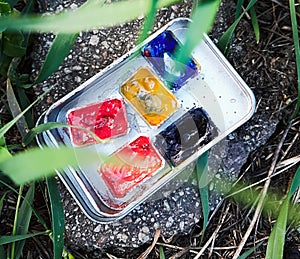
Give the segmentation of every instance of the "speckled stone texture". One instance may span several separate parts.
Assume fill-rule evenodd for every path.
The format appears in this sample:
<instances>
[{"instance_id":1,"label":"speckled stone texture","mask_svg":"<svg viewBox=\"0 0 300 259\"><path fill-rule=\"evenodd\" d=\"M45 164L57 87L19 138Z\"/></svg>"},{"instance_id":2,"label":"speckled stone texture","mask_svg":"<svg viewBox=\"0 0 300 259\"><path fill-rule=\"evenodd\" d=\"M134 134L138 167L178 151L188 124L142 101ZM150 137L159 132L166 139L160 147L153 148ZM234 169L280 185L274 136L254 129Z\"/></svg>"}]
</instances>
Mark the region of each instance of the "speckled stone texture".
<instances>
[{"instance_id":1,"label":"speckled stone texture","mask_svg":"<svg viewBox=\"0 0 300 259\"><path fill-rule=\"evenodd\" d=\"M195 226L201 219L201 205L195 176L191 175L190 179L180 180L164 188L150 199L142 204L121 220L108 224L95 223L86 217L64 186L60 182L61 195L65 211L66 230L65 235L67 247L82 250L95 252L95 258L108 247L123 247L134 248L151 241L157 228L161 229L162 236L167 238L176 235L182 235L190 233ZM136 40L143 21L142 17L139 19L113 28L93 30L89 32L81 32L73 48L57 72L50 77L44 82L35 86L34 90L37 96L55 84L54 88L36 108L38 116L52 104L114 61L132 48ZM241 168L247 160L249 153L265 143L274 131L277 123L277 119L272 119L266 114L255 114L252 119L211 150L209 164L209 176L210 204L212 210L216 209L229 185L236 180ZM153 32L171 20L177 17L189 17L191 8L191 1L183 1L182 3L168 8L164 8L159 11ZM32 78L36 76L54 37L52 34L43 34L37 39L31 56L33 61ZM77 8L81 2L61 0L57 1L49 1L46 11L50 12L62 10L66 8ZM226 1L226 7L222 7L217 20L217 25L213 31L212 39L217 38L225 25L225 19L222 15L222 8L232 8L231 1ZM217 193L214 185L223 186Z\"/></svg>"}]
</instances>

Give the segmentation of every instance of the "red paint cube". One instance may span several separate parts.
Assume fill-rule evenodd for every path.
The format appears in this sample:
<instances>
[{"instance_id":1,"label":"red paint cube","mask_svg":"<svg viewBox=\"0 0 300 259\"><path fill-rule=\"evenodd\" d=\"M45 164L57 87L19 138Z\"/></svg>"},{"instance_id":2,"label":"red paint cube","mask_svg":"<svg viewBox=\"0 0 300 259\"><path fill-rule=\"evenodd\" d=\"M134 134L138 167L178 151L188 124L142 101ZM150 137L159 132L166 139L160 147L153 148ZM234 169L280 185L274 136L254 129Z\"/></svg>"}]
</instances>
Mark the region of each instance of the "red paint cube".
<instances>
[{"instance_id":1,"label":"red paint cube","mask_svg":"<svg viewBox=\"0 0 300 259\"><path fill-rule=\"evenodd\" d=\"M126 134L128 129L128 124L126 112L125 105L123 100L115 99L109 99L102 102L97 103L74 109L68 112L67 117L67 121L69 125L79 127L90 131L103 140L115 137ZM80 146L84 145L93 144L97 142L93 135L88 132L78 128L71 128L71 137L74 144Z\"/></svg>"},{"instance_id":2,"label":"red paint cube","mask_svg":"<svg viewBox=\"0 0 300 259\"><path fill-rule=\"evenodd\" d=\"M151 143L149 137L141 136L115 153L103 164L102 164L98 170L104 181L111 191L115 197L121 198L125 196L130 190L145 179L153 175L156 171L162 167L163 163L161 158Z\"/></svg>"}]
</instances>

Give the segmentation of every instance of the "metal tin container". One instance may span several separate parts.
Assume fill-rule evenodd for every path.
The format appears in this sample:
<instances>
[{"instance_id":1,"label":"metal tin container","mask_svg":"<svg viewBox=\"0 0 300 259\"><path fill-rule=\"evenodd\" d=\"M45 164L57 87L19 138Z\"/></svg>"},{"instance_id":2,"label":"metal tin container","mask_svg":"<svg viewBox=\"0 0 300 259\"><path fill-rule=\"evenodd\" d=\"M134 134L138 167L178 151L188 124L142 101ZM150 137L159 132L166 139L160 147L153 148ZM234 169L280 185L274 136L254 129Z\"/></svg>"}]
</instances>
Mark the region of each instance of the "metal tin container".
<instances>
[{"instance_id":1,"label":"metal tin container","mask_svg":"<svg viewBox=\"0 0 300 259\"><path fill-rule=\"evenodd\" d=\"M174 20L155 33L138 46L54 104L40 117L38 123L58 122L67 124L71 127L53 129L40 134L37 139L40 146L57 147L62 144L103 154L107 157L89 165L81 165L77 168L68 167L58 174L85 214L93 220L100 222L108 222L121 218L182 172L202 154L250 118L254 112L255 100L252 92L208 37L204 34L204 39L195 49L185 66L174 61L174 51L183 43L185 33L190 23L189 19L180 18Z\"/></svg>"}]
</instances>

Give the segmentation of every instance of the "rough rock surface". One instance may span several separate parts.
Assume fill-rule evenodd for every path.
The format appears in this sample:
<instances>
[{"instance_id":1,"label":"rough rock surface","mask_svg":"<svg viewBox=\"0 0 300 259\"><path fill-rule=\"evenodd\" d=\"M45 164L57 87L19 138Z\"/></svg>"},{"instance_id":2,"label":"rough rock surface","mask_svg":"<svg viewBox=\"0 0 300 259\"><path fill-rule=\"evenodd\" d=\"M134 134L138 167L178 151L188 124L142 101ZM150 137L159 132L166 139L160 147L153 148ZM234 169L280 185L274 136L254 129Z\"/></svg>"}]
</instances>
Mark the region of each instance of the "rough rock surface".
<instances>
[{"instance_id":1,"label":"rough rock surface","mask_svg":"<svg viewBox=\"0 0 300 259\"><path fill-rule=\"evenodd\" d=\"M90 251L101 251L107 247L137 247L152 240L156 229L160 228L163 236L168 237L179 235L188 234L201 219L201 206L196 182L193 174L189 179L170 189L164 188L156 198L146 201L124 218L111 224L98 224L87 218L65 188L61 184L61 195L64 206L66 218L66 239L68 247ZM80 34L73 48L58 71L46 81L36 86L35 91L37 95L55 85L55 87L47 97L37 108L37 113L40 114L56 101L124 54L133 47L142 23L142 18L135 21L114 28L94 30ZM266 142L275 129L277 122L276 118L270 120L270 116L263 111L255 115L252 119L239 129L230 135L221 144L222 148L215 147L211 152L209 164L209 172L212 179L209 185L211 206L212 210L216 208L222 199L222 194L226 186L217 192L214 187L217 184L222 186L233 182L237 177L241 168L247 160L249 153ZM191 1L184 1L183 3L162 9L158 14L154 31L176 17L188 17L191 9ZM36 75L50 46L54 36L49 34L40 36L32 53L33 65L32 77ZM50 12L60 11L66 8L77 8L81 3L66 1L50 1L46 10ZM218 37L224 26L225 20L221 11L211 38ZM227 5L232 8L229 0Z\"/></svg>"}]
</instances>

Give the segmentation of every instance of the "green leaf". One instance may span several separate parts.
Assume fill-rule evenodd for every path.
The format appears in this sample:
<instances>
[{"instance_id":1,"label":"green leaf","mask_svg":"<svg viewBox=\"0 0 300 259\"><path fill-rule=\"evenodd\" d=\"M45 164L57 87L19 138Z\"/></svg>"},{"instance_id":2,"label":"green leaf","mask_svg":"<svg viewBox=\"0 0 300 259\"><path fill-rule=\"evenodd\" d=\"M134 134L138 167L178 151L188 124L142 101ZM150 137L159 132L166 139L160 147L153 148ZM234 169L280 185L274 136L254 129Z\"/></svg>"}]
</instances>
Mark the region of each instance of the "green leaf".
<instances>
[{"instance_id":1,"label":"green leaf","mask_svg":"<svg viewBox=\"0 0 300 259\"><path fill-rule=\"evenodd\" d=\"M48 178L46 179L50 200L52 221L51 219L52 225L53 236L54 254L54 259L61 259L64 247L64 229L65 225L64 218L64 212L58 187L55 178Z\"/></svg>"},{"instance_id":2,"label":"green leaf","mask_svg":"<svg viewBox=\"0 0 300 259\"><path fill-rule=\"evenodd\" d=\"M11 12L11 8L9 4L9 3L1 1L0 2L0 16L3 15L9 15Z\"/></svg>"},{"instance_id":3,"label":"green leaf","mask_svg":"<svg viewBox=\"0 0 300 259\"><path fill-rule=\"evenodd\" d=\"M25 91L26 90L20 87L17 87L17 93L20 106L22 110L25 110L30 104L31 103ZM35 122L33 114L31 111L29 111L25 113L24 116L29 129L34 127L35 126Z\"/></svg>"},{"instance_id":4,"label":"green leaf","mask_svg":"<svg viewBox=\"0 0 300 259\"><path fill-rule=\"evenodd\" d=\"M252 254L255 250L256 249L260 247L263 243L264 242L259 242L256 246L251 248L238 257L238 259L244 259L248 258L248 256Z\"/></svg>"},{"instance_id":5,"label":"green leaf","mask_svg":"<svg viewBox=\"0 0 300 259\"><path fill-rule=\"evenodd\" d=\"M7 131L21 118L22 118L23 115L28 111L37 103L53 88L51 87L50 89L41 95L29 106L21 113L18 115L12 120L6 124L2 127L0 129L0 138L2 138Z\"/></svg>"},{"instance_id":6,"label":"green leaf","mask_svg":"<svg viewBox=\"0 0 300 259\"><path fill-rule=\"evenodd\" d=\"M197 160L196 168L198 184L199 189L200 193L201 202L203 215L203 220L202 239L203 239L205 232L207 226L210 208L209 209L209 204L208 183L208 170L207 166L208 162L208 152L205 152L204 154L200 156Z\"/></svg>"},{"instance_id":7,"label":"green leaf","mask_svg":"<svg viewBox=\"0 0 300 259\"><path fill-rule=\"evenodd\" d=\"M49 77L53 72L55 72L62 63L67 55L70 51L74 44L78 36L78 33L72 34L67 34L59 33L61 34L57 34L48 53L41 69L36 80L35 79L35 83L39 83L43 81Z\"/></svg>"},{"instance_id":8,"label":"green leaf","mask_svg":"<svg viewBox=\"0 0 300 259\"><path fill-rule=\"evenodd\" d=\"M91 6L88 8L73 10L45 16L39 15L33 15L22 17L0 16L0 30L6 28L12 30L17 30L37 32L54 32L74 33L89 30L93 28L109 27L133 20L137 18L141 15L149 12L151 8L151 4L149 1L139 0L129 0L125 1L121 1L113 2L102 7L102 4ZM159 0L157 6L159 8L180 2L178 0Z\"/></svg>"},{"instance_id":9,"label":"green leaf","mask_svg":"<svg viewBox=\"0 0 300 259\"><path fill-rule=\"evenodd\" d=\"M24 146L26 146L30 144L34 139L37 135L45 131L58 128L65 128L70 126L68 124L64 124L55 122L49 122L47 123L41 124L32 129L24 136L23 141L22 140Z\"/></svg>"},{"instance_id":10,"label":"green leaf","mask_svg":"<svg viewBox=\"0 0 300 259\"><path fill-rule=\"evenodd\" d=\"M149 14L147 14L147 16L145 19L145 21L143 29L141 33L137 42L137 44L141 43L142 41L146 39L149 32L152 28L155 20L155 16L157 9L157 4L158 0L151 0L151 6Z\"/></svg>"},{"instance_id":11,"label":"green leaf","mask_svg":"<svg viewBox=\"0 0 300 259\"><path fill-rule=\"evenodd\" d=\"M226 31L222 36L217 44L220 50L224 53L228 53L229 49L229 45L231 41L235 30L238 24L245 14L245 13L249 11L250 7L251 9L257 1L258 0L251 0L247 6L244 11L235 21Z\"/></svg>"},{"instance_id":12,"label":"green leaf","mask_svg":"<svg viewBox=\"0 0 300 259\"><path fill-rule=\"evenodd\" d=\"M0 216L1 218L2 207L3 209L3 204L5 197L7 193L6 191L1 198L0 201Z\"/></svg>"},{"instance_id":13,"label":"green leaf","mask_svg":"<svg viewBox=\"0 0 300 259\"><path fill-rule=\"evenodd\" d=\"M6 147L4 147L0 146L0 164L4 161L10 159L12 156Z\"/></svg>"},{"instance_id":14,"label":"green leaf","mask_svg":"<svg viewBox=\"0 0 300 259\"><path fill-rule=\"evenodd\" d=\"M22 33L20 31L10 32L5 31L4 33L3 31L3 53L8 56L11 57L21 57L25 55L26 51L26 47L23 46L24 37Z\"/></svg>"},{"instance_id":15,"label":"green leaf","mask_svg":"<svg viewBox=\"0 0 300 259\"><path fill-rule=\"evenodd\" d=\"M6 147L6 141L4 136L0 137L0 147ZM0 119L0 129L2 126L1 120Z\"/></svg>"},{"instance_id":16,"label":"green leaf","mask_svg":"<svg viewBox=\"0 0 300 259\"><path fill-rule=\"evenodd\" d=\"M289 198L291 198L295 192L296 192L300 185L300 166L299 166L296 172L296 173L293 178L290 188L288 195Z\"/></svg>"},{"instance_id":17,"label":"green leaf","mask_svg":"<svg viewBox=\"0 0 300 259\"><path fill-rule=\"evenodd\" d=\"M254 8L254 5L251 9L250 7L250 13L252 24L254 30L256 41L257 42L259 42L260 38L260 31L257 17L256 12Z\"/></svg>"},{"instance_id":18,"label":"green leaf","mask_svg":"<svg viewBox=\"0 0 300 259\"><path fill-rule=\"evenodd\" d=\"M100 143L104 140L102 140L93 132L85 128L80 127L76 126L72 126L68 124L66 124L55 122L49 122L47 123L41 124L32 129L24 136L23 141L23 145L26 146L32 142L37 135L45 131L53 129L62 128L74 128L79 129L88 133L99 143Z\"/></svg>"},{"instance_id":19,"label":"green leaf","mask_svg":"<svg viewBox=\"0 0 300 259\"><path fill-rule=\"evenodd\" d=\"M46 79L53 73L57 70L64 60L70 51L74 44L78 36L78 33L74 33L68 34L64 33L60 33L56 35L56 36L53 42L40 71L35 81L36 84L43 81ZM104 4L104 0L99 1L95 0L89 0L79 8L81 10L94 7L98 5L100 6Z\"/></svg>"},{"instance_id":20,"label":"green leaf","mask_svg":"<svg viewBox=\"0 0 300 259\"><path fill-rule=\"evenodd\" d=\"M241 13L244 2L244 0L238 0L236 5L235 12L235 20L237 20Z\"/></svg>"},{"instance_id":21,"label":"green leaf","mask_svg":"<svg viewBox=\"0 0 300 259\"><path fill-rule=\"evenodd\" d=\"M162 246L159 247L160 259L165 259L165 256L164 251Z\"/></svg>"},{"instance_id":22,"label":"green leaf","mask_svg":"<svg viewBox=\"0 0 300 259\"><path fill-rule=\"evenodd\" d=\"M8 236L1 236L0 239L0 245L8 244L14 242L15 242L23 240L40 235L45 235L50 233L47 231L42 231L44 232L39 232L27 234L22 235ZM1 258L3 258L2 256Z\"/></svg>"},{"instance_id":23,"label":"green leaf","mask_svg":"<svg viewBox=\"0 0 300 259\"><path fill-rule=\"evenodd\" d=\"M87 150L83 148L75 148L63 146L59 148L52 148L46 147L42 149L38 148L34 148L30 149L25 152L21 152L15 155L11 158L4 161L0 164L0 169L5 175L9 177L17 184L21 184L43 178L45 176L52 176L55 174L54 170L61 170L69 165L70 166L86 165L92 163L96 161L100 161L104 159L104 157L91 150Z\"/></svg>"},{"instance_id":24,"label":"green leaf","mask_svg":"<svg viewBox=\"0 0 300 259\"><path fill-rule=\"evenodd\" d=\"M20 208L17 223L17 235L23 235L27 234L29 227L30 222L32 215L32 206L34 198L35 190L35 184L31 184L27 192ZM25 240L22 240L16 243L15 252L15 257L16 259L20 258L25 244Z\"/></svg>"},{"instance_id":25,"label":"green leaf","mask_svg":"<svg viewBox=\"0 0 300 259\"><path fill-rule=\"evenodd\" d=\"M300 52L299 37L298 33L299 33L297 21L296 7L295 2L294 0L289 0L290 12L292 26L293 36L294 47L295 49L296 62L298 85L298 98L296 106L294 111L291 117L291 120L297 117L300 111Z\"/></svg>"},{"instance_id":26,"label":"green leaf","mask_svg":"<svg viewBox=\"0 0 300 259\"><path fill-rule=\"evenodd\" d=\"M7 95L7 99L11 113L14 118L21 114L22 112L19 105L15 95L9 77L7 80L7 86L6 91ZM16 123L18 129L22 137L24 137L27 133L29 130L25 117L21 117Z\"/></svg>"},{"instance_id":27,"label":"green leaf","mask_svg":"<svg viewBox=\"0 0 300 259\"><path fill-rule=\"evenodd\" d=\"M192 19L192 24L191 22L185 36L185 40L182 47L175 54L175 59L179 62L176 64L185 64L188 60L193 49L198 45L200 41L203 37L203 33L207 33L210 30L213 23L221 1L219 0L213 0L209 1L204 1L199 4L197 8L193 12L191 19Z\"/></svg>"},{"instance_id":28,"label":"green leaf","mask_svg":"<svg viewBox=\"0 0 300 259\"><path fill-rule=\"evenodd\" d=\"M266 255L266 259L281 259L283 256L283 252L285 241L286 226L288 213L289 205L289 197L287 196L283 202L280 208L279 214L275 224L270 235L267 248Z\"/></svg>"}]
</instances>

